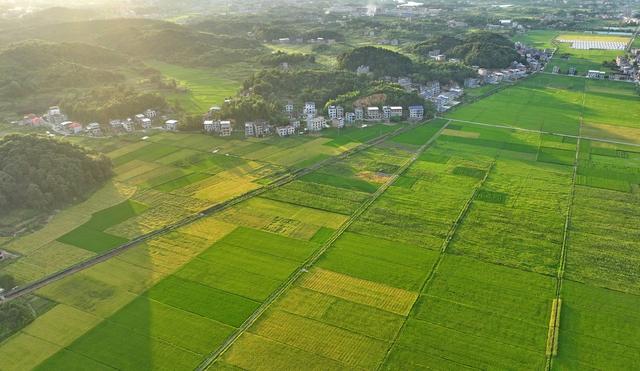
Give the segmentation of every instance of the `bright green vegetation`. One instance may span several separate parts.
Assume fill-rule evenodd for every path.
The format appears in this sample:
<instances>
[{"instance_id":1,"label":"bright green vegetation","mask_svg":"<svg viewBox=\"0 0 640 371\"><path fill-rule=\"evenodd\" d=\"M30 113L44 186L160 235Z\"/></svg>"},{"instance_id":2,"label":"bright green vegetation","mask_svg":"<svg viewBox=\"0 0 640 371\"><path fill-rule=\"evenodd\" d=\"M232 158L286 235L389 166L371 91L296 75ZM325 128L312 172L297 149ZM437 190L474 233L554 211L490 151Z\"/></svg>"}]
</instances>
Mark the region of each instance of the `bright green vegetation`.
<instances>
[{"instance_id":1,"label":"bright green vegetation","mask_svg":"<svg viewBox=\"0 0 640 371\"><path fill-rule=\"evenodd\" d=\"M637 254L638 231L626 222L637 218L639 211L638 185L640 181L640 174L638 167L640 156L636 148L608 145L583 140L581 147L578 184L574 201L574 214L571 225L568 252L567 277L585 283L636 294L640 293L640 275L636 267L640 258Z\"/></svg>"},{"instance_id":2,"label":"bright green vegetation","mask_svg":"<svg viewBox=\"0 0 640 371\"><path fill-rule=\"evenodd\" d=\"M0 356L7 357L22 348L22 341L31 341L35 354L10 364L7 369L24 368L57 369L94 363L119 369L162 368L193 368L212 350L216 348L332 234L346 221L346 216L319 209L300 206L265 198L253 198L212 217L206 218L139 245L115 258L48 286L39 293L59 304L48 314L38 318L9 341L0 345ZM327 169L350 168L356 173L386 167L390 172L411 155L410 151L379 145L337 163ZM389 294L374 287L371 291L378 294L377 305L384 309L373 312L369 324L382 320L390 322L379 336L390 337L400 323L394 313L406 311L408 300L414 296L398 289L391 294L403 300L400 306L386 299ZM140 205L124 203L97 214L86 224L103 228L132 213ZM154 202L167 201L156 192L144 191L146 212L134 217L138 219L154 208ZM370 196L365 193L353 198L354 208ZM335 314L335 322L355 304L348 304ZM56 329L63 321L70 330L62 336ZM32 341L32 333L42 337L42 343ZM351 325L366 329L368 324L355 322ZM119 149L116 157L124 155ZM355 300L360 303L366 296ZM141 352L129 352L135 348Z\"/></svg>"},{"instance_id":3,"label":"bright green vegetation","mask_svg":"<svg viewBox=\"0 0 640 371\"><path fill-rule=\"evenodd\" d=\"M446 369L468 367L486 368L543 369L545 362L545 344L550 306L549 294L553 292L553 278L479 262L468 258L447 256L432 283L420 297L412 314L407 321L390 353L385 369L419 368L423 365Z\"/></svg>"},{"instance_id":4,"label":"bright green vegetation","mask_svg":"<svg viewBox=\"0 0 640 371\"><path fill-rule=\"evenodd\" d=\"M602 70L606 72L611 70L603 66L603 62L610 62L616 58L616 56L623 54L622 51L612 50L583 50L573 49L570 43L559 42L559 40L576 40L595 41L630 42L629 37L575 33L562 33L556 37L554 44L558 48L552 61L549 62L549 70L555 66L560 67L560 73L567 74L570 67L575 67L578 75L586 75L588 70Z\"/></svg>"},{"instance_id":5,"label":"bright green vegetation","mask_svg":"<svg viewBox=\"0 0 640 371\"><path fill-rule=\"evenodd\" d=\"M561 249L564 221L571 190L571 166L556 166L556 158L541 158L541 152L547 151L543 137L536 162L528 152L516 152L518 148L509 148L501 153L482 188L481 197L472 204L450 247L450 252L472 256L490 262L548 274L555 272ZM473 140L481 141L476 145L482 145L483 138L497 138L501 133L496 130L473 127L468 130L481 133L479 139L469 139L464 145L474 145ZM540 135L511 135L509 143L534 142ZM574 150L564 149L569 155L570 165L575 157L575 143L565 146Z\"/></svg>"},{"instance_id":6,"label":"bright green vegetation","mask_svg":"<svg viewBox=\"0 0 640 371\"><path fill-rule=\"evenodd\" d=\"M58 241L64 243L82 248L97 253L103 252L116 247L128 241L129 240L103 232L111 227L121 223L144 212L148 206L134 201L129 200L120 204L93 214L89 221L57 239Z\"/></svg>"},{"instance_id":7,"label":"bright green vegetation","mask_svg":"<svg viewBox=\"0 0 640 371\"><path fill-rule=\"evenodd\" d=\"M558 35L560 31L552 30L532 30L523 34L519 34L512 38L514 41L523 43L525 45L541 49L552 48L556 47L553 42Z\"/></svg>"},{"instance_id":8,"label":"bright green vegetation","mask_svg":"<svg viewBox=\"0 0 640 371\"><path fill-rule=\"evenodd\" d=\"M581 116L584 122L583 129L586 135L608 139L625 140L633 142L637 141L636 129L640 118L640 107L636 104L638 97L632 85L610 81L597 81L558 76L538 75L515 86L492 95L475 104L460 108L451 114L451 118L488 124L503 125L526 129L548 131L554 133L577 135Z\"/></svg>"},{"instance_id":9,"label":"bright green vegetation","mask_svg":"<svg viewBox=\"0 0 640 371\"><path fill-rule=\"evenodd\" d=\"M198 114L208 111L211 106L218 105L222 105L225 99L233 96L237 93L241 86L241 79L229 78L227 73L220 69L191 68L187 67L159 62L147 63L159 71L166 77L175 80L179 86L186 89L186 93L177 92L167 97L189 113Z\"/></svg>"},{"instance_id":10,"label":"bright green vegetation","mask_svg":"<svg viewBox=\"0 0 640 371\"><path fill-rule=\"evenodd\" d=\"M625 221L636 218L637 148L582 140L579 147L576 138L451 122L426 152L332 245L312 270L295 283L214 365L213 369L241 368L250 369L265 368L258 360L275 359L269 370L301 363L317 368L454 369L466 367L512 369L544 369L550 356L555 369L634 365L636 341L631 334L635 318L626 316L636 301L637 279L634 269L636 230ZM593 92L582 80L541 76L500 93L506 101L519 88L535 95L525 102L513 99L519 115L532 100L547 104L542 97L553 95L576 102L566 107L564 115L575 119L569 130L558 121L553 130L577 133L581 115L607 115L603 107L582 107L583 97ZM553 310L561 251L567 236L567 265L560 305ZM548 351L549 321L553 311L561 316L557 357ZM612 96L623 96L626 86L602 83L596 89L608 89ZM499 123L524 128L515 111L513 116L503 115ZM568 209L574 209L568 237L564 230ZM577 150L581 152L575 186L572 180ZM481 112L486 100L460 110ZM397 144L412 144L410 135L393 138Z\"/></svg>"},{"instance_id":11,"label":"bright green vegetation","mask_svg":"<svg viewBox=\"0 0 640 371\"><path fill-rule=\"evenodd\" d=\"M416 128L399 135L395 136L392 141L397 143L414 145L418 146L423 144L429 139L434 136L435 133L443 127L446 121L442 119L438 119L433 121L428 125L419 126Z\"/></svg>"},{"instance_id":12,"label":"bright green vegetation","mask_svg":"<svg viewBox=\"0 0 640 371\"><path fill-rule=\"evenodd\" d=\"M637 127L637 99L626 84L540 74L450 114L451 121L435 120L321 168L301 178L141 244L112 259L44 287L36 293L57 305L0 344L0 359L7 370L92 368L143 369L193 369L218 347L287 282L286 288L214 363L212 369L536 369L625 369L637 364L638 282L638 231L632 221L638 218L639 147L573 137L585 133L616 133L618 141L633 136ZM227 140L195 134L156 134L143 141L129 137L93 143L115 161L116 180L129 190L125 198L83 214L85 225L127 240L267 183L295 168L334 156L396 126L331 131L316 137ZM54 240L80 227L72 222L43 237L9 243L31 259L44 250L71 253L75 247ZM550 337L549 325L559 313L558 339ZM405 168L420 146L433 139L431 145ZM320 250L324 253L310 265L307 260Z\"/></svg>"},{"instance_id":13,"label":"bright green vegetation","mask_svg":"<svg viewBox=\"0 0 640 371\"><path fill-rule=\"evenodd\" d=\"M512 88L504 90L490 96L475 104L470 105L457 110L449 116L452 118L491 124L505 125L527 129L548 131L560 133L577 135L578 131L580 114L582 107L585 83L583 79L539 75L523 82Z\"/></svg>"},{"instance_id":14,"label":"bright green vegetation","mask_svg":"<svg viewBox=\"0 0 640 371\"><path fill-rule=\"evenodd\" d=\"M619 292L585 285L569 281L563 287L563 300L561 320L561 333L559 347L559 355L554 364L555 370L586 368L613 369L627 368L631 365L639 364L640 354L637 350L640 345L639 339L636 335L638 326L640 322L636 308L640 303L638 295L629 295Z\"/></svg>"}]
</instances>

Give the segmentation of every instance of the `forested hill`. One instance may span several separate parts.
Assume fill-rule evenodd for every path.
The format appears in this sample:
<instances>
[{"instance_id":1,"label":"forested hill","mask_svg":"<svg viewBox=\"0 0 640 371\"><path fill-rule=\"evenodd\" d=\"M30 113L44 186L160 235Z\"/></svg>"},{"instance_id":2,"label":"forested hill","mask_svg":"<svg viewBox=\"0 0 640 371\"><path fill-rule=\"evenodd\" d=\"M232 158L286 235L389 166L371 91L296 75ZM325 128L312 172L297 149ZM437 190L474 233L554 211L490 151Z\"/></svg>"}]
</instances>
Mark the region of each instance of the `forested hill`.
<instances>
[{"instance_id":1,"label":"forested hill","mask_svg":"<svg viewBox=\"0 0 640 371\"><path fill-rule=\"evenodd\" d=\"M453 80L462 82L465 78L475 76L475 71L470 67L457 63L438 63L430 61L415 62L405 55L400 53L382 48L369 46L358 48L343 54L338 57L338 63L340 67L347 70L354 71L360 66L368 66L375 77L393 76L391 77L410 76L417 82L424 82L432 80L439 80L443 82Z\"/></svg>"},{"instance_id":2,"label":"forested hill","mask_svg":"<svg viewBox=\"0 0 640 371\"><path fill-rule=\"evenodd\" d=\"M26 41L10 45L4 49L0 48L0 110L20 112L41 112L51 105L58 104L63 96L75 89L83 89L115 85L124 82L128 76L152 75L154 71L150 70L141 63L121 53L102 47L79 43L57 43L38 41Z\"/></svg>"},{"instance_id":3,"label":"forested hill","mask_svg":"<svg viewBox=\"0 0 640 371\"><path fill-rule=\"evenodd\" d=\"M263 54L265 49L259 42L242 37L230 36L199 32L177 24L157 20L135 19L111 19L61 23L54 26L32 26L5 32L0 38L0 44L18 40L38 39L59 42L80 42L102 46L135 57L155 59L176 64L196 66L218 66L222 64L238 62Z\"/></svg>"},{"instance_id":4,"label":"forested hill","mask_svg":"<svg viewBox=\"0 0 640 371\"><path fill-rule=\"evenodd\" d=\"M89 152L78 146L41 136L8 135L0 139L0 209L7 215L14 211L28 209L40 212L48 212L85 198L112 176L112 165L110 159L95 152Z\"/></svg>"},{"instance_id":5,"label":"forested hill","mask_svg":"<svg viewBox=\"0 0 640 371\"><path fill-rule=\"evenodd\" d=\"M521 59L514 47L513 42L505 36L490 32L472 32L461 38L449 36L437 36L415 45L410 51L425 58L428 58L429 52L437 50L449 57L458 58L468 65L475 65L487 68L506 68L512 61Z\"/></svg>"}]
</instances>

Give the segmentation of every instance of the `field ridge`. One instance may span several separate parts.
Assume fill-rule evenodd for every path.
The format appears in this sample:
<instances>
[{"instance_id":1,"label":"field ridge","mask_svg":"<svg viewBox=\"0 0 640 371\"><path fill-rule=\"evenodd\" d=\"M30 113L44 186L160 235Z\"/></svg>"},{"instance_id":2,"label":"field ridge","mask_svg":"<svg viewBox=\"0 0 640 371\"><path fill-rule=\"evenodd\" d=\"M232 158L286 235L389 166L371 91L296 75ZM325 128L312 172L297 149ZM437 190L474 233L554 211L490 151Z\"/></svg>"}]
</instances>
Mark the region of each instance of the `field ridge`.
<instances>
[{"instance_id":1,"label":"field ridge","mask_svg":"<svg viewBox=\"0 0 640 371\"><path fill-rule=\"evenodd\" d=\"M378 189L366 202L362 204L324 244L312 254L302 266L297 270L275 291L263 303L224 343L210 354L195 370L202 371L207 369L227 350L234 344L236 340L252 326L271 306L290 287L320 259L324 254L343 233L401 176L420 156L440 135L448 126L451 121L447 121L428 141L418 148L412 157L407 160L404 165L397 169L391 177L383 184Z\"/></svg>"}]
</instances>

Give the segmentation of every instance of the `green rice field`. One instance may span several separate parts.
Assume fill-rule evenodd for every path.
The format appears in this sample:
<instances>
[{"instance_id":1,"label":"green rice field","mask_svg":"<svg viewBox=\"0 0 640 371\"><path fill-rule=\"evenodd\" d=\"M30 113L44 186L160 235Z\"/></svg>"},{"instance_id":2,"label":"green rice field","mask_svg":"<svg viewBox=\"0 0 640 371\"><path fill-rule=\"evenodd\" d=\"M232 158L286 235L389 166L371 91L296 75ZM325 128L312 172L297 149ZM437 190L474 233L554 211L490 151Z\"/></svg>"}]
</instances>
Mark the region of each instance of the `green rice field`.
<instances>
[{"instance_id":1,"label":"green rice field","mask_svg":"<svg viewBox=\"0 0 640 371\"><path fill-rule=\"evenodd\" d=\"M53 308L0 344L1 370L142 369L275 370L422 370L495 369L516 370L633 369L640 361L637 308L640 303L640 229L635 221L640 217L640 146L635 138L640 120L640 98L624 83L539 74L439 118L410 128L362 151L327 164L295 180L142 243L113 258L38 289L35 294L56 304ZM101 252L96 233L127 240L262 185L272 177L333 156L401 126L331 131L319 137L257 140L224 140L196 134L163 134L106 147L116 163L117 188L107 189L102 197L111 199L118 188L123 196L104 207L85 205L80 224L53 220L58 229L8 244L35 263L9 265L26 279L48 273L46 251L63 251L74 262Z\"/></svg>"}]
</instances>

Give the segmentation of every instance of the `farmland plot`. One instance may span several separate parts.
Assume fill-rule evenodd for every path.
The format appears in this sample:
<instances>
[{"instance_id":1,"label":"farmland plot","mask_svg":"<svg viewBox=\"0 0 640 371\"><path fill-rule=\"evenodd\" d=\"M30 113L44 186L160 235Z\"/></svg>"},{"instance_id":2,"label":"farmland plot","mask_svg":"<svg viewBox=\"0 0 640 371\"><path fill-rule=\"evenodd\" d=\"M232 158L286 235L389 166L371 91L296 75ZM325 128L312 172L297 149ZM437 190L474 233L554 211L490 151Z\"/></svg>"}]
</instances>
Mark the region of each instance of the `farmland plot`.
<instances>
[{"instance_id":1,"label":"farmland plot","mask_svg":"<svg viewBox=\"0 0 640 371\"><path fill-rule=\"evenodd\" d=\"M383 368L388 369L424 369L436 366L456 369L468 367L487 369L540 369L544 368L548 318L555 281L549 277L481 262L469 258L447 255L444 259L432 283L420 297L415 308L401 332Z\"/></svg>"},{"instance_id":2,"label":"farmland plot","mask_svg":"<svg viewBox=\"0 0 640 371\"><path fill-rule=\"evenodd\" d=\"M419 160L405 173L405 177L416 179L410 189L400 186L393 186L373 204L350 228L353 232L401 242L410 245L435 250L439 249L450 227L478 181L477 178L454 174L455 169L461 167L486 168L490 162L480 157L471 161L453 156L445 163L438 163ZM431 154L444 154L439 146L428 151Z\"/></svg>"},{"instance_id":3,"label":"farmland plot","mask_svg":"<svg viewBox=\"0 0 640 371\"><path fill-rule=\"evenodd\" d=\"M625 292L640 294L640 274L637 268L640 263L639 248L640 230L633 221L640 216L640 198L637 186L640 182L640 154L631 151L637 149L612 146L607 148L584 140L581 147L581 158L578 170L579 180L575 195L573 216L570 228L566 275L570 279Z\"/></svg>"},{"instance_id":4,"label":"farmland plot","mask_svg":"<svg viewBox=\"0 0 640 371\"><path fill-rule=\"evenodd\" d=\"M640 339L637 335L640 318L637 309L640 304L640 296L589 286L567 280L563 286L563 302L561 314L558 353L558 357L554 359L553 369L628 369L640 363Z\"/></svg>"},{"instance_id":5,"label":"farmland plot","mask_svg":"<svg viewBox=\"0 0 640 371\"><path fill-rule=\"evenodd\" d=\"M519 83L515 86L501 91L471 105L465 106L447 116L451 118L489 124L498 124L527 129L547 131L564 134L577 135L580 122L580 115L583 105L583 96L586 83L584 79L579 79L568 77L537 75Z\"/></svg>"},{"instance_id":6,"label":"farmland plot","mask_svg":"<svg viewBox=\"0 0 640 371\"><path fill-rule=\"evenodd\" d=\"M499 158L493 170L483 187L479 196L472 204L450 247L452 253L474 256L486 261L549 274L553 273L557 267L562 244L564 223L571 190L571 174L572 168L551 166L528 162Z\"/></svg>"}]
</instances>

